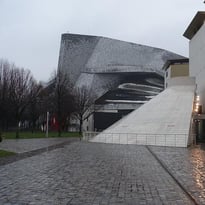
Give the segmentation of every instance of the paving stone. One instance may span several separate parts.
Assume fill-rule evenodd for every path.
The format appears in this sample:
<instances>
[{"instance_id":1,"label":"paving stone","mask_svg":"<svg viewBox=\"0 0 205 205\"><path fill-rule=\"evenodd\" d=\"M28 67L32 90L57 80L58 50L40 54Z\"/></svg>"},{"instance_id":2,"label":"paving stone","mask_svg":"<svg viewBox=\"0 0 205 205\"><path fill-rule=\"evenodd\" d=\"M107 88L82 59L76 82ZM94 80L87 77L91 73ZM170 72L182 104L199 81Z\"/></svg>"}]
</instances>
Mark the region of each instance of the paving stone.
<instances>
[{"instance_id":1,"label":"paving stone","mask_svg":"<svg viewBox=\"0 0 205 205\"><path fill-rule=\"evenodd\" d=\"M95 205L138 204L162 204L166 205L176 203L189 205L194 204L192 202L168 173L163 168L145 146L127 145L119 145L79 142L74 142L59 148L22 159L0 167L0 204L10 203L12 205L19 203L33 204L68 205ZM189 178L193 177L190 174Z\"/></svg>"},{"instance_id":2,"label":"paving stone","mask_svg":"<svg viewBox=\"0 0 205 205\"><path fill-rule=\"evenodd\" d=\"M177 180L194 198L197 202L199 204L205 204L205 149L204 145L200 145L196 146L187 148L183 148L165 147L167 148L150 146L151 150L155 153L159 160L163 162L163 163ZM171 196L171 195L168 197L175 197L179 203L184 204L175 196Z\"/></svg>"}]
</instances>

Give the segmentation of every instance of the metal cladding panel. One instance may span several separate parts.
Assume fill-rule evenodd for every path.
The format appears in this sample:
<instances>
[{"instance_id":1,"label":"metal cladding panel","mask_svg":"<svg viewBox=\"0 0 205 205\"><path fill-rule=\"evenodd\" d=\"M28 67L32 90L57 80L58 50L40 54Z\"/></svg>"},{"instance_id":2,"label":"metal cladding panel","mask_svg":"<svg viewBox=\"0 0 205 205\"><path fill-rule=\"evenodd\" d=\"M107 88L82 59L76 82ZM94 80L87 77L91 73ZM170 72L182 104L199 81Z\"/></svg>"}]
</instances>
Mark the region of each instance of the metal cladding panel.
<instances>
[{"instance_id":1,"label":"metal cladding panel","mask_svg":"<svg viewBox=\"0 0 205 205\"><path fill-rule=\"evenodd\" d=\"M166 61L172 59L180 59L184 57L174 53L161 49L138 44L131 43L113 39L101 37L84 35L72 34L62 34L61 44L58 69L67 72L70 77L72 82L75 83L78 79L82 73L104 73L108 74L121 72L120 73L134 72L137 73L146 72L151 72L163 75L162 68Z\"/></svg>"}]
</instances>

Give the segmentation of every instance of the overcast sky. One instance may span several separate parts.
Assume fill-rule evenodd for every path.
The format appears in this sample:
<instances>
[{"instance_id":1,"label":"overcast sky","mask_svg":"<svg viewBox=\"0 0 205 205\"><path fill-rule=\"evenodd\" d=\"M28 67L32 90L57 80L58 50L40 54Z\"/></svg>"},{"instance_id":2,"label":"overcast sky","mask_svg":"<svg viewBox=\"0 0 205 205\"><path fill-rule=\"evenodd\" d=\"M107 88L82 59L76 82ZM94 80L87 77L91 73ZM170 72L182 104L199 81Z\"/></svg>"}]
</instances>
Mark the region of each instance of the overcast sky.
<instances>
[{"instance_id":1,"label":"overcast sky","mask_svg":"<svg viewBox=\"0 0 205 205\"><path fill-rule=\"evenodd\" d=\"M60 45L61 34L66 32L73 33L96 35L114 38L117 39L161 48L166 49L188 57L188 40L183 37L183 33L193 18L197 11L201 11L205 10L205 5L202 0L135 0L0 0L0 58L5 58L14 63L18 66L30 69L37 80L48 80L53 70L57 68Z\"/></svg>"}]
</instances>

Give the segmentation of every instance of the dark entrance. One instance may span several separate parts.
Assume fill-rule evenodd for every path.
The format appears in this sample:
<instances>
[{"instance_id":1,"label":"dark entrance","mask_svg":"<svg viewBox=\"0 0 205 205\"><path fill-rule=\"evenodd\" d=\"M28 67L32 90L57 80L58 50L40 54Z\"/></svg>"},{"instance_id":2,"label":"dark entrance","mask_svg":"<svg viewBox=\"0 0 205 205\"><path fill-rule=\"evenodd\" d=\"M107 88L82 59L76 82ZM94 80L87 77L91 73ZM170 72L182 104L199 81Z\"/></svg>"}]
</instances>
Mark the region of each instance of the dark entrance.
<instances>
[{"instance_id":1,"label":"dark entrance","mask_svg":"<svg viewBox=\"0 0 205 205\"><path fill-rule=\"evenodd\" d=\"M126 115L132 111L134 110L118 110L118 112L114 113L99 112L95 112L94 115L94 127L96 131L101 131L107 128L113 124L117 121L121 119L122 117Z\"/></svg>"},{"instance_id":2,"label":"dark entrance","mask_svg":"<svg viewBox=\"0 0 205 205\"><path fill-rule=\"evenodd\" d=\"M196 121L195 119L196 131L196 139L197 143L205 143L205 119L197 119Z\"/></svg>"}]
</instances>

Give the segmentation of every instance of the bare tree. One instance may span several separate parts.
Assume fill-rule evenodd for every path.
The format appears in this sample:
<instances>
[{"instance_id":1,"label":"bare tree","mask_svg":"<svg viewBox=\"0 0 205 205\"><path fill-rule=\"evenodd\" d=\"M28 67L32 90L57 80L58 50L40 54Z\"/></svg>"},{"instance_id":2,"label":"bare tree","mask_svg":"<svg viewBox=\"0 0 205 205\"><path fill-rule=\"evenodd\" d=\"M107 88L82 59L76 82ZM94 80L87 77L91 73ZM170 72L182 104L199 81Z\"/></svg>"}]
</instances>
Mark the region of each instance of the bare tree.
<instances>
[{"instance_id":1,"label":"bare tree","mask_svg":"<svg viewBox=\"0 0 205 205\"><path fill-rule=\"evenodd\" d=\"M11 120L11 115L12 113L10 108L11 104L9 93L10 87L10 71L13 67L14 65L9 63L8 61L1 59L0 60L0 132L5 129L8 125L8 122L10 118Z\"/></svg>"},{"instance_id":2,"label":"bare tree","mask_svg":"<svg viewBox=\"0 0 205 205\"><path fill-rule=\"evenodd\" d=\"M74 91L75 95L75 115L79 121L79 133L82 133L82 129L83 121L89 116L92 111L91 105L92 106L94 104L95 98L96 95L89 90L88 87L84 86L80 88L76 88Z\"/></svg>"},{"instance_id":3,"label":"bare tree","mask_svg":"<svg viewBox=\"0 0 205 205\"><path fill-rule=\"evenodd\" d=\"M44 97L43 86L41 84L37 84L33 86L33 91L38 91L36 97L32 97L31 101L28 106L26 110L27 116L28 116L27 118L29 122L29 126L31 127L31 132L33 133L36 129L36 123L39 118L42 114L43 113L45 113L45 109L43 105L44 101Z\"/></svg>"},{"instance_id":4,"label":"bare tree","mask_svg":"<svg viewBox=\"0 0 205 205\"><path fill-rule=\"evenodd\" d=\"M14 122L17 128L16 131L16 136L18 139L19 135L19 123L22 117L25 110L31 102L35 100L35 99L38 95L40 90L40 87L34 79L29 70L24 70L26 69L16 67L13 63L9 63L8 61L4 60L0 60L0 115L1 127L4 128L6 123L6 126L14 120Z\"/></svg>"},{"instance_id":5,"label":"bare tree","mask_svg":"<svg viewBox=\"0 0 205 205\"><path fill-rule=\"evenodd\" d=\"M60 138L62 130L66 127L65 126L66 122L70 115L74 110L74 98L71 91L71 84L68 75L66 75L66 73L59 71L58 72L54 74L53 78L51 81L51 85L52 83L53 90L50 95L50 98L49 98L52 105L52 108L51 108L53 112L57 117L58 127L58 135Z\"/></svg>"},{"instance_id":6,"label":"bare tree","mask_svg":"<svg viewBox=\"0 0 205 205\"><path fill-rule=\"evenodd\" d=\"M27 107L38 95L40 91L40 86L38 86L36 82L32 76L29 70L15 68L11 70L10 81L10 92L9 90L10 95L10 99L12 104L12 108L13 110L17 128L16 131L16 138L20 137L19 136L19 123L21 119L23 113Z\"/></svg>"}]
</instances>

